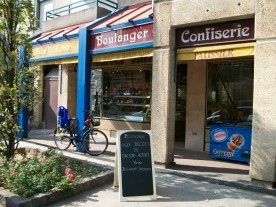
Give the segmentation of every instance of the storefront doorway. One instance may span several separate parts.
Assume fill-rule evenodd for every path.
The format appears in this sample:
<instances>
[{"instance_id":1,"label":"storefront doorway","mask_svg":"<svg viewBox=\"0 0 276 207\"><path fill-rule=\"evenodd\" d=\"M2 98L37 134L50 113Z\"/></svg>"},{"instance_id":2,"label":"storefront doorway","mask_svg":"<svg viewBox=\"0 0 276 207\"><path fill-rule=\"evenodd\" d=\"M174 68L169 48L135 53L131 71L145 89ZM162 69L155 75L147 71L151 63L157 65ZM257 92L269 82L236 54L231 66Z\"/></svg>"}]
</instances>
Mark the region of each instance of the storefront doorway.
<instances>
[{"instance_id":1,"label":"storefront doorway","mask_svg":"<svg viewBox=\"0 0 276 207\"><path fill-rule=\"evenodd\" d=\"M46 70L45 68L45 73L48 72L45 76L44 81L45 85L44 86L44 116L45 128L48 129L54 129L56 126L56 121L58 102L58 70L57 68L53 68L51 69L47 68Z\"/></svg>"},{"instance_id":2,"label":"storefront doorway","mask_svg":"<svg viewBox=\"0 0 276 207\"><path fill-rule=\"evenodd\" d=\"M175 125L175 141L185 143L185 135L186 129L185 131L186 125L186 102L187 82L187 64L179 64L178 66L177 64L176 83L176 106Z\"/></svg>"},{"instance_id":3,"label":"storefront doorway","mask_svg":"<svg viewBox=\"0 0 276 207\"><path fill-rule=\"evenodd\" d=\"M253 98L254 76L254 64L253 59L241 59L239 60L235 60L213 61L208 63L208 79L207 81L208 85L207 90L206 127L210 128L210 147L209 149L211 158L218 158L246 162L250 162L253 112Z\"/></svg>"}]
</instances>

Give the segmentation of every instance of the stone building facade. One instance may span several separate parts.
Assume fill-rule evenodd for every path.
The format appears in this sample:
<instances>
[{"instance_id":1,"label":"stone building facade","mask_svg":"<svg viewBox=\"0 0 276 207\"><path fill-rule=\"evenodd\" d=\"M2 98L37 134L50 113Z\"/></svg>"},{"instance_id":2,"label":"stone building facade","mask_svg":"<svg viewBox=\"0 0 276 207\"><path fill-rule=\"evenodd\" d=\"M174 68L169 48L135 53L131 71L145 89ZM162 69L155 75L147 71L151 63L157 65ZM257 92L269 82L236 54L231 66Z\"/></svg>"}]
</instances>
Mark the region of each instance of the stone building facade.
<instances>
[{"instance_id":1,"label":"stone building facade","mask_svg":"<svg viewBox=\"0 0 276 207\"><path fill-rule=\"evenodd\" d=\"M276 78L276 37L275 33L276 27L275 21L276 1L272 0L257 1L249 0L215 0L211 1L203 0L197 3L185 0L154 0L153 19L154 30L153 35L153 60L150 59L151 83L151 119L146 126L134 121L130 128L139 129L151 128L154 146L155 162L168 165L174 161L174 146L183 144L185 149L197 151L210 151L210 128L205 120L209 117L208 104L208 72L210 67L216 64L224 64L228 63L241 65L249 62L253 68L254 74L252 92L252 113L248 117L252 118L252 135L250 169L250 177L255 181L261 181L270 185L275 182L275 164L276 142L274 141L276 129L276 112L275 108L276 100L274 93L276 92L275 82ZM73 46L69 55L50 54L59 58L48 56L46 58L38 56L38 64L41 69L40 83L42 88L49 79L57 82L54 100L58 100L56 104L67 106L72 116L76 115L77 76L79 44L75 44L74 39L78 39L79 29L86 23L104 16L112 12L101 7L93 7L46 21L41 17L41 28L37 33L50 36L44 36L46 45L52 43L50 32L55 30L58 39L59 32L64 28L71 32L70 41L66 40L68 47ZM178 44L177 32L182 29L210 26L214 27L234 22L242 22L248 20L254 22L254 36L251 40L216 43L181 48ZM190 59L190 55L194 55L193 49L215 51L215 46L221 51L225 49L232 50L238 49L240 54L232 57L227 56L220 58L216 57L195 59ZM35 6L37 10L46 12L48 4L52 4L52 10L71 4L71 1L46 0ZM45 128L45 110L41 104L37 109L36 126ZM121 0L116 2L119 8L149 1L142 0L128 1ZM44 39L38 36L35 40L39 39L41 43L34 43L44 49L43 43ZM178 104L178 99L185 97L185 106ZM114 124L114 128L108 130L114 131L123 128ZM218 99L214 92L211 98ZM180 85L186 90L178 90ZM178 110L178 106L186 112ZM56 61L70 58L70 60ZM53 75L48 77L48 73Z\"/></svg>"},{"instance_id":2,"label":"stone building facade","mask_svg":"<svg viewBox=\"0 0 276 207\"><path fill-rule=\"evenodd\" d=\"M155 153L157 162L168 164L174 161L174 149L175 143L174 138L175 130L176 108L175 59L178 53L176 43L176 31L180 28L189 28L195 26L210 25L241 20L254 19L255 32L253 43L254 52L253 56L245 57L251 59L254 63L254 74L252 136L250 170L250 176L252 180L257 181L271 185L275 180L275 160L276 144L275 140L276 124L276 100L275 96L276 90L275 83L276 85L276 25L275 20L276 4L275 0L256 1L250 0L226 0L222 1L218 0L210 1L205 0L198 2L193 2L185 0L178 1L174 0L162 1L164 0L154 0L154 53L153 60L152 115L151 127L153 139L155 144ZM200 60L196 61L183 61L187 66L187 91L186 114L185 149L201 151L208 151L208 135L211 132L205 127L206 109L206 79L208 60ZM235 59L227 58L226 59L235 60Z\"/></svg>"}]
</instances>

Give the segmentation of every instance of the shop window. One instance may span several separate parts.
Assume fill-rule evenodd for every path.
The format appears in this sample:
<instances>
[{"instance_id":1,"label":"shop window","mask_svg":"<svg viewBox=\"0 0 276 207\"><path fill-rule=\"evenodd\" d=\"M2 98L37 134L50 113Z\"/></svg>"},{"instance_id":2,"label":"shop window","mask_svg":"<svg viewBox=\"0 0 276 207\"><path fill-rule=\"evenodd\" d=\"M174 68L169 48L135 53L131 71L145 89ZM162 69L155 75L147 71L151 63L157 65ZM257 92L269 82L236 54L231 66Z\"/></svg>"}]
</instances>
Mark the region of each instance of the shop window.
<instances>
[{"instance_id":1,"label":"shop window","mask_svg":"<svg viewBox=\"0 0 276 207\"><path fill-rule=\"evenodd\" d=\"M186 64L182 64L177 66L177 76L176 85L176 121L185 121L186 115L186 100L187 82L187 66ZM181 127L183 127L182 125Z\"/></svg>"},{"instance_id":2,"label":"shop window","mask_svg":"<svg viewBox=\"0 0 276 207\"><path fill-rule=\"evenodd\" d=\"M103 90L102 117L107 118L120 120L135 121L141 122L146 121L150 121L150 106L151 98L150 100L151 90L151 70L143 70L140 68L134 68L129 70L121 69L103 69Z\"/></svg>"},{"instance_id":3,"label":"shop window","mask_svg":"<svg viewBox=\"0 0 276 207\"><path fill-rule=\"evenodd\" d=\"M212 124L217 124L229 126L234 126L251 125L253 112L253 60L241 60L239 61L209 62L208 65L208 76L207 99L207 112L206 125L209 126Z\"/></svg>"}]
</instances>

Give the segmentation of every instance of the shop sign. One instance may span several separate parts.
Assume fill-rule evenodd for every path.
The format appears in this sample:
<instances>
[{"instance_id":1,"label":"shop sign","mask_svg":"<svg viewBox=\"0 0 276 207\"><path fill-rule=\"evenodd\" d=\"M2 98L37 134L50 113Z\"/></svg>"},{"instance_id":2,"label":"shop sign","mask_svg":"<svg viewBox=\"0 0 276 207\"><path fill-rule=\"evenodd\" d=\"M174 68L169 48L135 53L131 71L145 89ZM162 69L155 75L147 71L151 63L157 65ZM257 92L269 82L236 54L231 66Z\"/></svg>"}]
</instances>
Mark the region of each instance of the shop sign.
<instances>
[{"instance_id":1,"label":"shop sign","mask_svg":"<svg viewBox=\"0 0 276 207\"><path fill-rule=\"evenodd\" d=\"M195 53L195 58L196 60L205 59L212 59L219 58L234 57L233 51L235 50L231 49L227 49L225 50L211 51L199 52Z\"/></svg>"},{"instance_id":2,"label":"shop sign","mask_svg":"<svg viewBox=\"0 0 276 207\"><path fill-rule=\"evenodd\" d=\"M229 58L238 57L249 56L253 56L254 54L254 43L240 43L238 44L227 44L212 46L198 47L182 48L177 50L177 60L203 60L214 59Z\"/></svg>"},{"instance_id":3,"label":"shop sign","mask_svg":"<svg viewBox=\"0 0 276 207\"><path fill-rule=\"evenodd\" d=\"M94 34L90 36L91 40L90 50L100 50L105 49L114 48L136 44L151 42L153 41L153 23L142 25L137 26L120 29L114 30L109 31L97 34Z\"/></svg>"},{"instance_id":4,"label":"shop sign","mask_svg":"<svg viewBox=\"0 0 276 207\"><path fill-rule=\"evenodd\" d=\"M92 65L93 67L106 66L120 66L124 65L124 60L120 60L116 61L111 61L97 62L93 62Z\"/></svg>"},{"instance_id":5,"label":"shop sign","mask_svg":"<svg viewBox=\"0 0 276 207\"><path fill-rule=\"evenodd\" d=\"M244 162L250 162L251 146L252 128L239 127L235 127L221 126L211 125L210 130L210 146L209 153L210 157L214 158L227 159L239 161Z\"/></svg>"},{"instance_id":6,"label":"shop sign","mask_svg":"<svg viewBox=\"0 0 276 207\"><path fill-rule=\"evenodd\" d=\"M31 62L32 65L58 65L62 64L62 59L56 59L58 60L43 61L35 62Z\"/></svg>"},{"instance_id":7,"label":"shop sign","mask_svg":"<svg viewBox=\"0 0 276 207\"><path fill-rule=\"evenodd\" d=\"M185 28L178 29L176 35L176 41L177 47L189 47L194 46L211 44L226 43L241 41L245 41L254 40L254 19L250 20L247 20L231 22L200 26Z\"/></svg>"},{"instance_id":8,"label":"shop sign","mask_svg":"<svg viewBox=\"0 0 276 207\"><path fill-rule=\"evenodd\" d=\"M127 51L115 53L111 53L99 55L96 55L92 56L92 59L93 63L96 62L100 62L111 61L120 60L136 58L145 57L149 57L153 56L153 49L151 48L147 48L149 49L145 49L135 50Z\"/></svg>"},{"instance_id":9,"label":"shop sign","mask_svg":"<svg viewBox=\"0 0 276 207\"><path fill-rule=\"evenodd\" d=\"M37 58L50 57L54 56L65 55L69 54L78 53L78 39L72 39L74 40L70 40L55 42L47 43L49 44L37 45L33 46L32 59Z\"/></svg>"},{"instance_id":10,"label":"shop sign","mask_svg":"<svg viewBox=\"0 0 276 207\"><path fill-rule=\"evenodd\" d=\"M38 65L53 65L68 64L76 63L78 62L78 58L76 57L72 58L58 59L57 59L42 61L35 61L35 60L30 62L30 64L37 66Z\"/></svg>"}]
</instances>

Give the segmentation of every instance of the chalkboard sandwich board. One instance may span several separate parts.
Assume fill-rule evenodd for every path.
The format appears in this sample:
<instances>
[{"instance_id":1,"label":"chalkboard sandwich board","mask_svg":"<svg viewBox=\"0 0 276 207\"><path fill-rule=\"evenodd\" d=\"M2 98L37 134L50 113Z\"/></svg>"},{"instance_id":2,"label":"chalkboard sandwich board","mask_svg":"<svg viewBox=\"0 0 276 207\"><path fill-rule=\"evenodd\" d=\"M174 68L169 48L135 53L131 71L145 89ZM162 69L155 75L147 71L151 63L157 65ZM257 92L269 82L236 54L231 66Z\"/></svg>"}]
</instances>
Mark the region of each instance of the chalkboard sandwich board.
<instances>
[{"instance_id":1,"label":"chalkboard sandwich board","mask_svg":"<svg viewBox=\"0 0 276 207\"><path fill-rule=\"evenodd\" d=\"M120 201L147 199L156 199L156 186L154 170L153 155L152 156L151 131L149 130L145 130L143 131L118 131L118 154L119 185Z\"/></svg>"}]
</instances>

